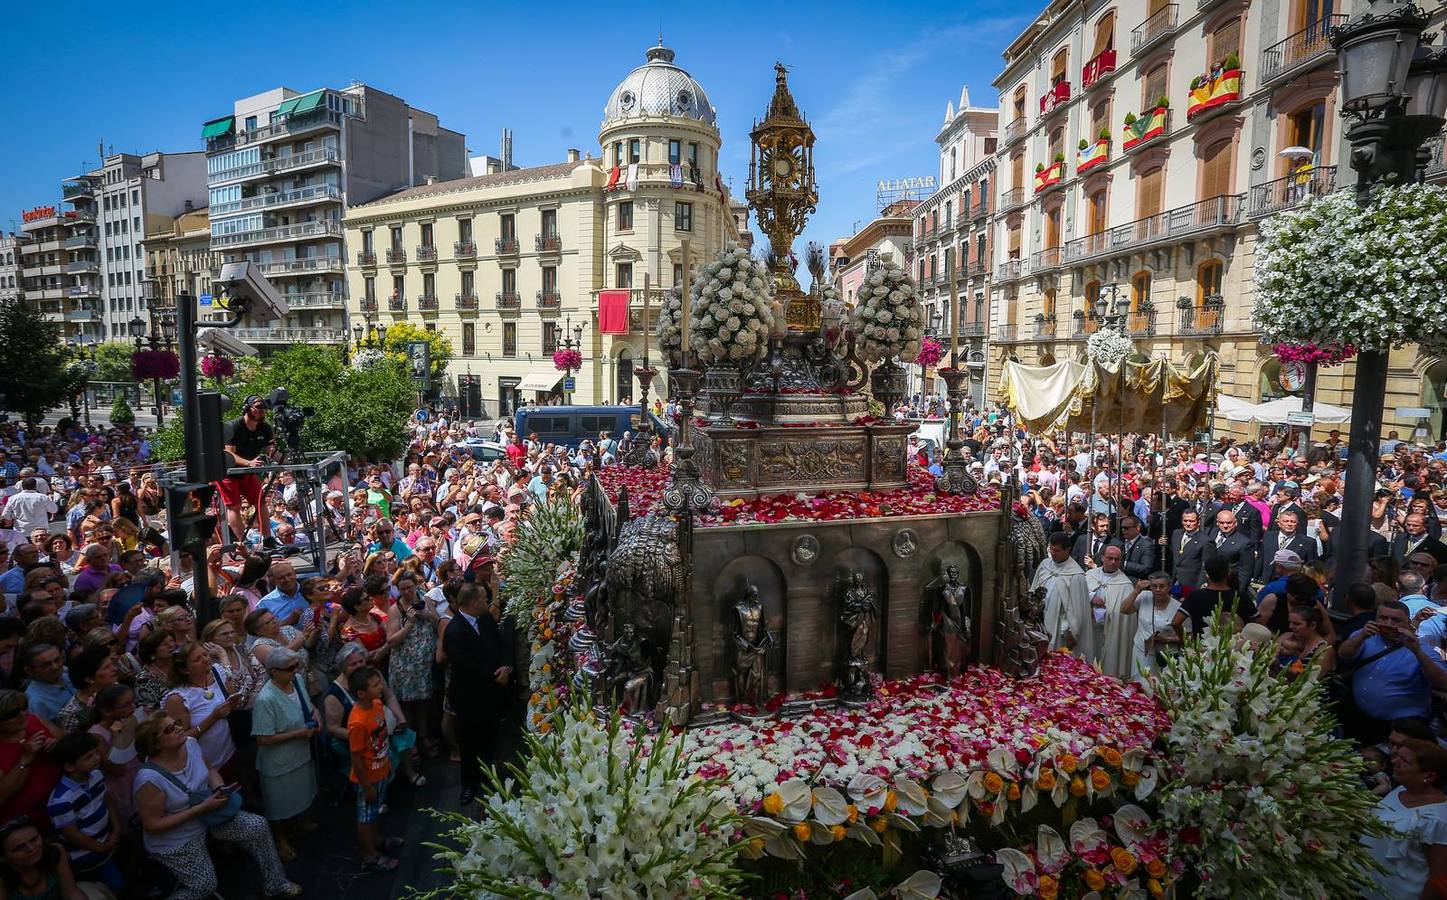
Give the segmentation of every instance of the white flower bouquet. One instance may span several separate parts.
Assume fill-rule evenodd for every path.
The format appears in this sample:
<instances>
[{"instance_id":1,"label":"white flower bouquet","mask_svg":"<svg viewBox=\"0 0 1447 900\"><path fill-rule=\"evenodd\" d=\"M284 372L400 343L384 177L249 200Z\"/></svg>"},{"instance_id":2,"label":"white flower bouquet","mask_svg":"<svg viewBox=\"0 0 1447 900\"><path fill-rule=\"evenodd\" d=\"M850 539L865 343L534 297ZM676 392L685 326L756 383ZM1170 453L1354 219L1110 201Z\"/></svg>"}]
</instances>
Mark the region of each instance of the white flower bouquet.
<instances>
[{"instance_id":1,"label":"white flower bouquet","mask_svg":"<svg viewBox=\"0 0 1447 900\"><path fill-rule=\"evenodd\" d=\"M493 793L485 801L486 817L480 823L453 813L446 817L457 824L446 836L459 847L441 851L455 882L429 896L483 898L726 898L740 895L743 872L733 864L742 846L735 838L740 822L716 783L688 774L682 754L682 742L666 728L652 741L631 740L616 716L604 727L581 700L561 708L557 727L549 733L528 735L523 765L510 767L511 778L493 769L486 773Z\"/></svg>"},{"instance_id":2,"label":"white flower bouquet","mask_svg":"<svg viewBox=\"0 0 1447 900\"><path fill-rule=\"evenodd\" d=\"M912 363L918 355L922 335L922 311L914 285L906 272L891 260L883 259L879 267L867 276L860 287L850 323L858 339L857 347L865 360L873 362L885 361L895 357L906 363Z\"/></svg>"},{"instance_id":3,"label":"white flower bouquet","mask_svg":"<svg viewBox=\"0 0 1447 900\"><path fill-rule=\"evenodd\" d=\"M1102 327L1089 336L1086 343L1086 354L1088 359L1112 369L1133 352L1134 346L1129 337L1119 330Z\"/></svg>"},{"instance_id":4,"label":"white flower bouquet","mask_svg":"<svg viewBox=\"0 0 1447 900\"><path fill-rule=\"evenodd\" d=\"M1332 737L1334 721L1324 707L1321 683L1304 672L1273 673L1274 647L1255 649L1237 636L1233 617L1218 611L1208 634L1188 644L1178 658L1154 679L1157 696L1165 703L1172 725L1165 735L1171 778L1160 794L1161 821L1174 836L1171 853L1201 880L1195 895L1208 898L1273 897L1357 897L1364 875L1375 866L1360 837L1380 829L1372 810L1377 799L1359 781L1363 761L1349 741Z\"/></svg>"},{"instance_id":5,"label":"white flower bouquet","mask_svg":"<svg viewBox=\"0 0 1447 900\"><path fill-rule=\"evenodd\" d=\"M769 275L763 263L735 244L730 244L703 269L692 285L690 316L690 341L692 349L706 362L726 362L741 363L758 358L766 352L774 320L769 291Z\"/></svg>"},{"instance_id":6,"label":"white flower bouquet","mask_svg":"<svg viewBox=\"0 0 1447 900\"><path fill-rule=\"evenodd\" d=\"M1309 201L1300 208L1263 220L1255 254L1254 274L1256 287L1254 319L1268 342L1335 344L1348 343L1361 350L1383 351L1415 342L1434 355L1447 352L1447 254L1447 188L1416 184L1377 189L1370 207L1358 209L1352 191L1339 191Z\"/></svg>"},{"instance_id":7,"label":"white flower bouquet","mask_svg":"<svg viewBox=\"0 0 1447 900\"><path fill-rule=\"evenodd\" d=\"M656 335L660 348L666 353L677 352L681 346L682 335L681 331L682 317L682 291L680 287L675 287L669 291L660 311Z\"/></svg>"}]
</instances>

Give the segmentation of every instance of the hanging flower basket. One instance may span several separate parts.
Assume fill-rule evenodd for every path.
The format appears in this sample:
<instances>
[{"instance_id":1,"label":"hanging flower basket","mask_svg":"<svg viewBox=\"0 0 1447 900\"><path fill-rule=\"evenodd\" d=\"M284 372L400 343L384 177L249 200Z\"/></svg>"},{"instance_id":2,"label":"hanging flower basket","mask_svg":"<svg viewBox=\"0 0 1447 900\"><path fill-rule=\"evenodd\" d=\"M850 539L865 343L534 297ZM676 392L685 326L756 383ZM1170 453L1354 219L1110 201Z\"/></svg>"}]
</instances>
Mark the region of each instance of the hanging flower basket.
<instances>
[{"instance_id":1,"label":"hanging flower basket","mask_svg":"<svg viewBox=\"0 0 1447 900\"><path fill-rule=\"evenodd\" d=\"M935 366L943 357L943 349L941 344L936 338L926 337L922 339L919 352L915 362L926 368Z\"/></svg>"},{"instance_id":2,"label":"hanging flower basket","mask_svg":"<svg viewBox=\"0 0 1447 900\"><path fill-rule=\"evenodd\" d=\"M555 367L558 371L567 371L580 369L582 365L582 356L579 350L573 349L558 349L553 352L553 360Z\"/></svg>"},{"instance_id":3,"label":"hanging flower basket","mask_svg":"<svg viewBox=\"0 0 1447 900\"><path fill-rule=\"evenodd\" d=\"M1320 366L1333 366L1338 365L1355 356L1357 350L1350 344L1335 343L1319 344L1308 343L1278 343L1272 348L1275 355L1283 362L1315 363Z\"/></svg>"},{"instance_id":4,"label":"hanging flower basket","mask_svg":"<svg viewBox=\"0 0 1447 900\"><path fill-rule=\"evenodd\" d=\"M211 378L232 377L235 373L235 367L233 362L229 357L209 355L202 359L201 368L203 375Z\"/></svg>"},{"instance_id":5,"label":"hanging flower basket","mask_svg":"<svg viewBox=\"0 0 1447 900\"><path fill-rule=\"evenodd\" d=\"M132 355L132 375L138 380L143 381L156 379L163 380L175 379L180 373L179 359L174 352L165 350L137 350Z\"/></svg>"},{"instance_id":6,"label":"hanging flower basket","mask_svg":"<svg viewBox=\"0 0 1447 900\"><path fill-rule=\"evenodd\" d=\"M1417 343L1426 354L1440 355L1447 350L1447 257L1440 249L1447 244L1447 189L1426 185L1380 187L1366 209L1359 209L1350 190L1310 199L1301 207L1263 220L1255 260L1256 301L1252 318L1267 342L1279 343L1351 346L1357 351L1381 351Z\"/></svg>"}]
</instances>

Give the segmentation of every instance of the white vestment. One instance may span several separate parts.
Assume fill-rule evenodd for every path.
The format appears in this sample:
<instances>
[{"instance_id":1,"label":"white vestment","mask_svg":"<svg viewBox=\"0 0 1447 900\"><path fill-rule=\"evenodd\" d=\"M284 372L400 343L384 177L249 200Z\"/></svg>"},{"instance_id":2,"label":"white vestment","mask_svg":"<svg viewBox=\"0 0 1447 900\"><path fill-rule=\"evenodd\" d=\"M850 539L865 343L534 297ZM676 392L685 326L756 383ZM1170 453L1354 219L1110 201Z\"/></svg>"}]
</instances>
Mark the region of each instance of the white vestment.
<instances>
[{"instance_id":1,"label":"white vestment","mask_svg":"<svg viewBox=\"0 0 1447 900\"><path fill-rule=\"evenodd\" d=\"M1134 583L1122 570L1108 575L1100 568L1094 568L1086 574L1087 593L1094 611L1094 600L1097 595L1104 601L1104 621L1095 625L1095 662L1104 674L1127 680L1131 677L1133 653L1132 645L1137 625L1137 615L1121 613L1121 606L1134 590Z\"/></svg>"},{"instance_id":2,"label":"white vestment","mask_svg":"<svg viewBox=\"0 0 1447 900\"><path fill-rule=\"evenodd\" d=\"M1067 645L1066 634L1074 635L1073 655L1090 662L1094 656L1094 627L1090 611L1084 571L1074 559L1069 557L1062 563L1058 563L1048 556L1040 564L1031 582L1031 591L1045 588L1044 621L1045 631L1050 637L1050 649L1054 650Z\"/></svg>"}]
</instances>

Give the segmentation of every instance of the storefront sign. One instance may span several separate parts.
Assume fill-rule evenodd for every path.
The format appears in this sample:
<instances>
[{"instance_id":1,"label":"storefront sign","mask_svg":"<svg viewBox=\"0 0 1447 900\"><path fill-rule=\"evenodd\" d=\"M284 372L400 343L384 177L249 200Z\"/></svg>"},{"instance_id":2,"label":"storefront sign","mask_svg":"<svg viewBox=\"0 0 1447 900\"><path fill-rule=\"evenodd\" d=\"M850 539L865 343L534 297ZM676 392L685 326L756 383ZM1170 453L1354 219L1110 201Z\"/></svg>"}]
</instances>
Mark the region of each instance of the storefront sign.
<instances>
[{"instance_id":1,"label":"storefront sign","mask_svg":"<svg viewBox=\"0 0 1447 900\"><path fill-rule=\"evenodd\" d=\"M22 220L26 223L56 216L56 206L38 206L22 212Z\"/></svg>"}]
</instances>

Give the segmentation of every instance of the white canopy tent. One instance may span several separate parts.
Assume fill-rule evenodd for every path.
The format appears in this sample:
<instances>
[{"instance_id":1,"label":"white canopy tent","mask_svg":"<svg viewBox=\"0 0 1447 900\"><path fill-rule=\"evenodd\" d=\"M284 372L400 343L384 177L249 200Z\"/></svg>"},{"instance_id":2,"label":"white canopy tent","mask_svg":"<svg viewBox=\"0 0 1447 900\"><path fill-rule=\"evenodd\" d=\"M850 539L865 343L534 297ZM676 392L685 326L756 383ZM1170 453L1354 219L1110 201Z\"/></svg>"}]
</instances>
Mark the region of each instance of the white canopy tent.
<instances>
[{"instance_id":1,"label":"white canopy tent","mask_svg":"<svg viewBox=\"0 0 1447 900\"><path fill-rule=\"evenodd\" d=\"M1252 404L1227 395L1221 395L1218 399L1218 411L1229 421L1262 425L1288 425L1288 414L1301 411L1301 400L1294 397L1282 397L1260 404ZM1351 410L1319 401L1313 405L1314 420L1316 424L1342 425L1350 422Z\"/></svg>"}]
</instances>

